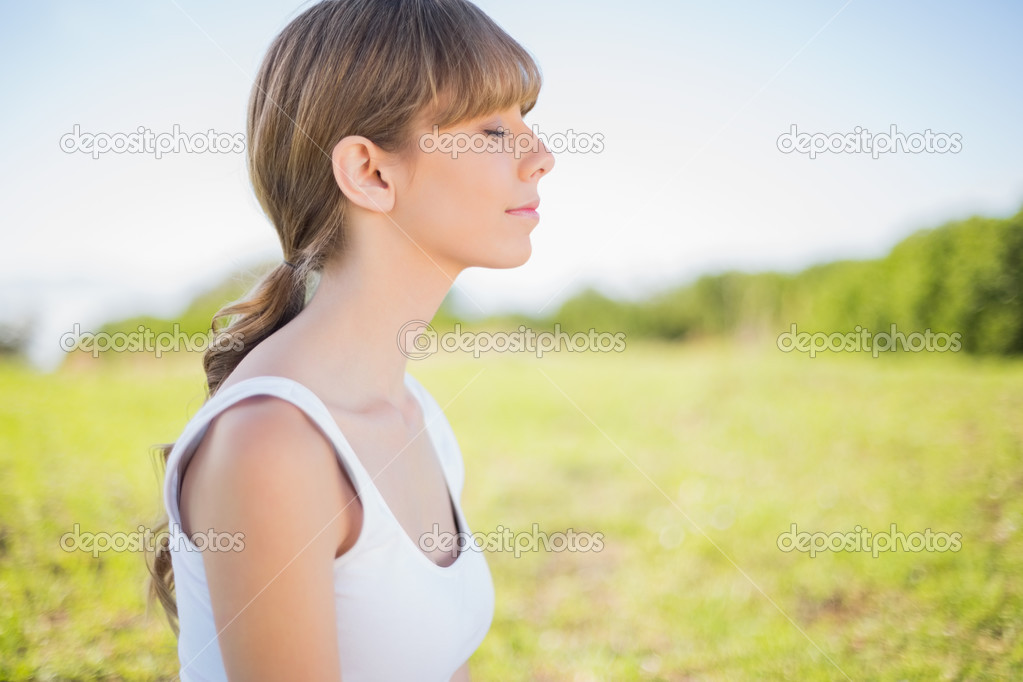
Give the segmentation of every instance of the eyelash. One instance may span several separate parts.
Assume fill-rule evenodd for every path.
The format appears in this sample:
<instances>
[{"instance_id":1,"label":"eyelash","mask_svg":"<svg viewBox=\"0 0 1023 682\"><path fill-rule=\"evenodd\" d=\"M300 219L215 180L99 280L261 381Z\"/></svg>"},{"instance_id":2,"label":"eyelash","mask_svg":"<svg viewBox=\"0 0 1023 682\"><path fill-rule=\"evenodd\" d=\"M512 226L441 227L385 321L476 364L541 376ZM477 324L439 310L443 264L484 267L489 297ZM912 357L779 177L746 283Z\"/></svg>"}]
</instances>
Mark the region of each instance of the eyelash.
<instances>
[{"instance_id":1,"label":"eyelash","mask_svg":"<svg viewBox=\"0 0 1023 682\"><path fill-rule=\"evenodd\" d=\"M485 130L484 132L489 135L493 134L499 137L504 137L508 132L504 130Z\"/></svg>"}]
</instances>

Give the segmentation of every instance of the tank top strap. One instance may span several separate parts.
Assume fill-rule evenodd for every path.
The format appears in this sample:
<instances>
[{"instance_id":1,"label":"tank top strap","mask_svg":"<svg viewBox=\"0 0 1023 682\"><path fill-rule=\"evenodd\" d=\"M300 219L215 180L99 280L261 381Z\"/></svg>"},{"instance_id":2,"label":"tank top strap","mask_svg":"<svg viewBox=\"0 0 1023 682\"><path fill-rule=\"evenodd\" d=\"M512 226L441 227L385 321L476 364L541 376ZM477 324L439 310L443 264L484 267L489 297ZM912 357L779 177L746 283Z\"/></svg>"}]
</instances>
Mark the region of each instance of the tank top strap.
<instances>
[{"instance_id":1,"label":"tank top strap","mask_svg":"<svg viewBox=\"0 0 1023 682\"><path fill-rule=\"evenodd\" d=\"M249 397L260 395L270 395L287 401L299 408L314 422L331 444L339 460L344 467L359 495L374 489L371 478L356 456L323 402L307 387L292 379L276 376L258 376L240 381L217 393L204 404L191 419L174 445L167 461L164 483L164 496L166 511L170 522L180 527L180 489L183 472L214 418L229 407Z\"/></svg>"},{"instance_id":2,"label":"tank top strap","mask_svg":"<svg viewBox=\"0 0 1023 682\"><path fill-rule=\"evenodd\" d=\"M457 440L443 409L426 388L411 374L406 374L406 383L416 395L424 412L423 416L428 431L432 436L439 460L446 476L453 496L456 501L460 500L465 478L464 464Z\"/></svg>"}]
</instances>

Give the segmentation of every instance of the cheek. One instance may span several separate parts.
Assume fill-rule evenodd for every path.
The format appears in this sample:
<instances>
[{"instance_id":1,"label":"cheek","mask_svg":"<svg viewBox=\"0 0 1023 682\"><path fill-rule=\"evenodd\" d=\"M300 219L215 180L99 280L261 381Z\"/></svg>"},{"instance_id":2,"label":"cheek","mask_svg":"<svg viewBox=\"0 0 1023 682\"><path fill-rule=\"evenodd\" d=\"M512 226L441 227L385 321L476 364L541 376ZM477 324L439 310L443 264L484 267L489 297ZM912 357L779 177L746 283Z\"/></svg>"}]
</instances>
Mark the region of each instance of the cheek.
<instances>
[{"instance_id":1,"label":"cheek","mask_svg":"<svg viewBox=\"0 0 1023 682\"><path fill-rule=\"evenodd\" d=\"M430 184L433 197L427 197L424 204L428 210L434 210L439 218L455 224L475 224L480 227L480 221L491 223L501 218L506 202L510 200L502 182L505 172L500 159L491 155L470 153L454 159L446 158L435 170Z\"/></svg>"},{"instance_id":2,"label":"cheek","mask_svg":"<svg viewBox=\"0 0 1023 682\"><path fill-rule=\"evenodd\" d=\"M500 246L504 239L515 238L516 232L504 210L520 197L512 196L514 169L509 168L507 159L491 154L467 153L454 159L449 157L423 159L417 172L412 193L404 212L404 218L415 231L414 238L422 247L453 256L461 261L474 262Z\"/></svg>"}]
</instances>

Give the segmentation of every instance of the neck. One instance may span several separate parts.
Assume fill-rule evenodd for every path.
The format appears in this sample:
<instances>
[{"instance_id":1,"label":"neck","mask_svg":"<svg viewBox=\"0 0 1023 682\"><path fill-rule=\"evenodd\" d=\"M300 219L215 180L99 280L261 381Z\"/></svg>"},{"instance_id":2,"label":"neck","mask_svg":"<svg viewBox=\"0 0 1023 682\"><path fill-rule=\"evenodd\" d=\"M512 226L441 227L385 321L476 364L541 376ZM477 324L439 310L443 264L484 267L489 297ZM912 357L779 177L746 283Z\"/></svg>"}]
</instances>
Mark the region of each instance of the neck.
<instances>
[{"instance_id":1,"label":"neck","mask_svg":"<svg viewBox=\"0 0 1023 682\"><path fill-rule=\"evenodd\" d=\"M405 399L404 382L408 359L398 342L412 322L428 323L436 313L461 268L428 255L393 225L366 225L371 228L358 233L359 239L349 239L348 251L324 267L320 281L310 302L289 326L294 328L293 344L304 357L301 361L318 375L331 378L329 384L346 386L346 400L366 405L381 401L402 405Z\"/></svg>"}]
</instances>

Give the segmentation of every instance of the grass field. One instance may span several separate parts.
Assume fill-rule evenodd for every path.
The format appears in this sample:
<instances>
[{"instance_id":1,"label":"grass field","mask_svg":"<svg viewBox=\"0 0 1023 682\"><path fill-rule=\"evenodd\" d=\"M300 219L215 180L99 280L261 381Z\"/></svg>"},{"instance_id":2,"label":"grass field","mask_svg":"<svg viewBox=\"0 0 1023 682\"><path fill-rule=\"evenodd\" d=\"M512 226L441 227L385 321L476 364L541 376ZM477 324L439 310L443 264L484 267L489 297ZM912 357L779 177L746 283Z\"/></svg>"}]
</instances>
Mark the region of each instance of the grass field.
<instances>
[{"instance_id":1,"label":"grass field","mask_svg":"<svg viewBox=\"0 0 1023 682\"><path fill-rule=\"evenodd\" d=\"M601 551L488 553L498 598L493 627L469 665L475 680L974 680L1023 678L1023 362L975 358L949 353L886 357L783 354L770 344L679 346L631 343L624 353L553 354L546 356L440 356L408 365L447 411L465 456L467 479L462 504L473 531L488 534L502 525L518 533L602 532ZM82 531L133 532L160 511L160 482L148 446L173 440L201 403L204 387L199 356L77 364L47 376L8 363L0 369L0 679L175 679L177 644L158 607L146 616L143 594L144 564L139 552L65 552L58 541L78 523ZM809 533L889 532L959 534L958 551L863 551L783 552L777 545L792 524Z\"/></svg>"}]
</instances>

